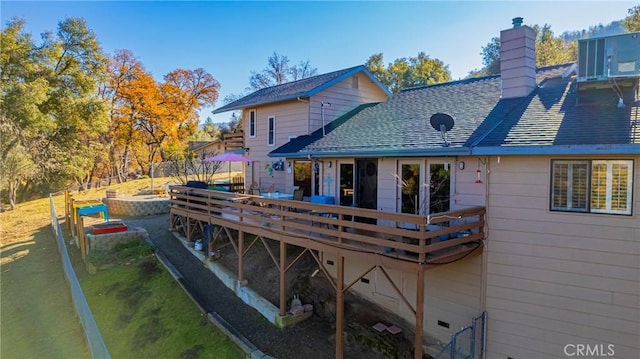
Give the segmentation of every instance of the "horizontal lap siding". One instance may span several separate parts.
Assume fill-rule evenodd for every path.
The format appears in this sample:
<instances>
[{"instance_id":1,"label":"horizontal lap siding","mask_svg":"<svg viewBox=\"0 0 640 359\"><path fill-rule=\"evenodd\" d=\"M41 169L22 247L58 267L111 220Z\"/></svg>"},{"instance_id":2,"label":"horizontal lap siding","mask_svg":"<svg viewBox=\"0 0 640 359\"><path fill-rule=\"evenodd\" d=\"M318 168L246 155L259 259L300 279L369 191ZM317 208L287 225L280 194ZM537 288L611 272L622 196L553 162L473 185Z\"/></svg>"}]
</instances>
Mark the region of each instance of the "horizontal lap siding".
<instances>
[{"instance_id":1,"label":"horizontal lap siding","mask_svg":"<svg viewBox=\"0 0 640 359\"><path fill-rule=\"evenodd\" d=\"M425 334L444 342L448 342L452 334L462 327L470 324L473 318L480 313L481 271L481 256L474 256L458 262L425 271L424 322ZM371 281L367 284L359 281L350 289L359 295L396 314L411 324L415 324L415 318L413 312L409 309L379 268L364 276ZM387 273L411 305L415 307L417 274L386 269ZM349 284L364 272L370 268L370 264L360 260L345 260L345 284ZM327 265L327 269L332 276L336 278L336 265ZM325 266L327 260L336 261L335 256L329 253L325 253ZM449 329L437 325L439 320L450 324Z\"/></svg>"},{"instance_id":2,"label":"horizontal lap siding","mask_svg":"<svg viewBox=\"0 0 640 359\"><path fill-rule=\"evenodd\" d=\"M640 350L640 225L638 217L640 190L639 159L636 155L634 185L634 216L620 216L555 212L549 211L550 171L550 157L502 157L499 164L496 158L490 158L488 219L486 308L489 314L488 333L488 358L537 358L564 357L564 346L568 344L605 344L614 344L617 357L637 357Z\"/></svg>"},{"instance_id":3,"label":"horizontal lap siding","mask_svg":"<svg viewBox=\"0 0 640 359\"><path fill-rule=\"evenodd\" d=\"M477 159L469 157L460 157L456 162L452 164L453 176L455 183L452 190L453 194L451 210L466 208L474 206L485 206L485 186L484 182L480 183L476 183L477 177L477 168L474 168L474 164L477 163ZM458 165L461 161L466 163L465 169L460 170ZM481 180L485 181L483 176Z\"/></svg>"},{"instance_id":4,"label":"horizontal lap siding","mask_svg":"<svg viewBox=\"0 0 640 359\"><path fill-rule=\"evenodd\" d=\"M308 103L295 100L268 105L255 108L256 112L256 136L252 138L248 136L248 131L245 130L245 147L250 148L248 156L255 161L246 168L254 170L253 177L249 169L247 173L247 177L259 183L263 190L267 189L270 185L275 185L278 190L285 191L289 189L285 187L286 179L286 171L274 171L271 177L265 169L265 164L279 159L267 157L268 153L283 145L289 141L289 136L295 136L307 134L308 130ZM275 146L267 146L268 118L275 115L275 127L276 133ZM246 110L244 115L245 125L244 129L249 129L247 121L249 116Z\"/></svg>"},{"instance_id":5,"label":"horizontal lap siding","mask_svg":"<svg viewBox=\"0 0 640 359\"><path fill-rule=\"evenodd\" d=\"M362 104L380 102L387 100L387 95L364 74L360 73L353 76L358 76L358 89L352 88L352 78L350 77L341 81L311 97L310 118L311 132L322 127L322 111L324 111L325 125ZM332 104L330 105L325 105L321 111L321 102Z\"/></svg>"}]
</instances>

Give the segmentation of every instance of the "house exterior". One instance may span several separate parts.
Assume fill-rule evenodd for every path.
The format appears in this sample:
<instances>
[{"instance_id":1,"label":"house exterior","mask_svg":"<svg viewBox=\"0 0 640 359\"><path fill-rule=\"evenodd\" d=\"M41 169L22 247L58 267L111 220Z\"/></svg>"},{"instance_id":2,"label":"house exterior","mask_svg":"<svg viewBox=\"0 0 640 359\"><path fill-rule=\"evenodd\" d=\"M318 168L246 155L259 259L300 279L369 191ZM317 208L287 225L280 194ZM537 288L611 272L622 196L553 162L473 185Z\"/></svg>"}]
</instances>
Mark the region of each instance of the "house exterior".
<instances>
[{"instance_id":1,"label":"house exterior","mask_svg":"<svg viewBox=\"0 0 640 359\"><path fill-rule=\"evenodd\" d=\"M487 358L544 358L592 355L635 359L640 353L640 136L640 71L625 63L628 74L604 80L581 80L580 63L535 68L535 32L515 21L513 28L501 32L501 75L408 89L379 104L347 107L340 117L322 129L318 123L280 147L264 147L259 153L287 163L308 160L317 168L317 193L335 197L337 204L388 212L431 214L484 205L487 213L483 253L424 272L424 333L446 343L456 331L484 311L488 313L486 348ZM415 319L408 305L378 270L370 272L366 282L355 283L352 290L411 321ZM406 298L416 298L416 273L388 270L388 274ZM355 261L345 268L346 277L356 277L370 266L366 261ZM290 176L273 177L286 187L294 185ZM628 34L639 53L640 35ZM256 153L261 139L248 146ZM329 252L324 259L335 262Z\"/></svg>"},{"instance_id":2,"label":"house exterior","mask_svg":"<svg viewBox=\"0 0 640 359\"><path fill-rule=\"evenodd\" d=\"M357 66L259 90L215 110L214 113L238 110L242 111L245 149L245 154L253 160L246 168L245 183L258 183L261 188L265 189L273 185L277 190L291 192L294 186L304 188L307 196L314 194L318 183L313 174L312 161L306 158L298 158L285 163L283 158L269 158L270 152L299 136L307 135L332 122L362 104L382 102L390 97L388 90L363 66Z\"/></svg>"},{"instance_id":3,"label":"house exterior","mask_svg":"<svg viewBox=\"0 0 640 359\"><path fill-rule=\"evenodd\" d=\"M188 150L196 154L201 159L225 152L225 144L221 141L190 141L188 144Z\"/></svg>"}]
</instances>

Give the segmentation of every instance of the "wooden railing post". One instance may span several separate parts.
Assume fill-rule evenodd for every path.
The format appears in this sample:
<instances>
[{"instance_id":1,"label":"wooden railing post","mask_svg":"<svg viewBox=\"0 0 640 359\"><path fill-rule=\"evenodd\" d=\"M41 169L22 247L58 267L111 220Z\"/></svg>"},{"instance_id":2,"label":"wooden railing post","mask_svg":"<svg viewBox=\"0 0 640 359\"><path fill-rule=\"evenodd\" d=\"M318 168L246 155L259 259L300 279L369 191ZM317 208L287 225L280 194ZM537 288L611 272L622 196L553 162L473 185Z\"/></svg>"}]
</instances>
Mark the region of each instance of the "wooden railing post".
<instances>
[{"instance_id":1,"label":"wooden railing post","mask_svg":"<svg viewBox=\"0 0 640 359\"><path fill-rule=\"evenodd\" d=\"M425 249L426 245L426 220L425 218L425 222L420 224L419 227L419 233L418 231L419 239L419 249L418 262L421 263L425 263L426 261L426 253Z\"/></svg>"},{"instance_id":2,"label":"wooden railing post","mask_svg":"<svg viewBox=\"0 0 640 359\"><path fill-rule=\"evenodd\" d=\"M339 251L337 254L337 271L336 294L336 359L343 359L344 355L344 284L344 258Z\"/></svg>"},{"instance_id":3,"label":"wooden railing post","mask_svg":"<svg viewBox=\"0 0 640 359\"><path fill-rule=\"evenodd\" d=\"M416 317L415 321L416 325L415 330L414 355L414 359L423 359L423 350L422 345L424 313L424 289L425 285L424 280L425 280L424 269L420 267L418 268L416 288L417 288L416 297Z\"/></svg>"}]
</instances>

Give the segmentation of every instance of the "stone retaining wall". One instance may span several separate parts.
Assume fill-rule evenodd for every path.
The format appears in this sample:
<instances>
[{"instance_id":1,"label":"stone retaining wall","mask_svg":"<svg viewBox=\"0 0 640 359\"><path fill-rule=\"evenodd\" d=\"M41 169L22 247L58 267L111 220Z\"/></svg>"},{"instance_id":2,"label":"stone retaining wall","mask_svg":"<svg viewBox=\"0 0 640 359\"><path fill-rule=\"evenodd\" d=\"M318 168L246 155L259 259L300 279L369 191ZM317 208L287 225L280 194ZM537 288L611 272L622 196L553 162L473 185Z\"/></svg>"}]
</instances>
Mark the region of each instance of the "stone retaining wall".
<instances>
[{"instance_id":1,"label":"stone retaining wall","mask_svg":"<svg viewBox=\"0 0 640 359\"><path fill-rule=\"evenodd\" d=\"M146 230L137 226L136 228L128 228L128 231L100 234L96 235L91 233L85 234L89 244L89 251L97 250L110 251L118 244L134 240L145 240L148 238L148 234Z\"/></svg>"},{"instance_id":2,"label":"stone retaining wall","mask_svg":"<svg viewBox=\"0 0 640 359\"><path fill-rule=\"evenodd\" d=\"M133 197L104 198L103 201L107 206L109 215L112 217L123 217L142 216L169 213L169 198L160 198L156 196L152 196L148 197L142 196L139 198Z\"/></svg>"}]
</instances>

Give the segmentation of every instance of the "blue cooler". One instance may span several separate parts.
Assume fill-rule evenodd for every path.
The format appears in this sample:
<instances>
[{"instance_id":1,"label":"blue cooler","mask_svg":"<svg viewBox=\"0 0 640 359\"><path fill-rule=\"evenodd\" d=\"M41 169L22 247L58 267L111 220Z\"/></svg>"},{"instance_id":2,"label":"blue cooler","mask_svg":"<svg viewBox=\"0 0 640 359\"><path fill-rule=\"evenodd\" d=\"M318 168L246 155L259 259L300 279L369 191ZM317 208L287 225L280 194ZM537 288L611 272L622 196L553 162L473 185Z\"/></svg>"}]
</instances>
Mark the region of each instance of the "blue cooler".
<instances>
[{"instance_id":1,"label":"blue cooler","mask_svg":"<svg viewBox=\"0 0 640 359\"><path fill-rule=\"evenodd\" d=\"M325 204L334 204L335 202L334 197L332 196L325 196L315 195L311 197L311 201L312 203Z\"/></svg>"}]
</instances>

